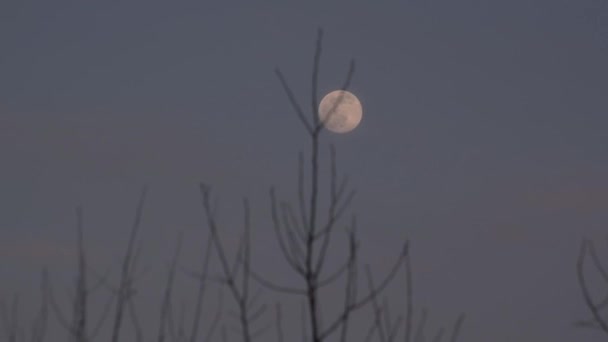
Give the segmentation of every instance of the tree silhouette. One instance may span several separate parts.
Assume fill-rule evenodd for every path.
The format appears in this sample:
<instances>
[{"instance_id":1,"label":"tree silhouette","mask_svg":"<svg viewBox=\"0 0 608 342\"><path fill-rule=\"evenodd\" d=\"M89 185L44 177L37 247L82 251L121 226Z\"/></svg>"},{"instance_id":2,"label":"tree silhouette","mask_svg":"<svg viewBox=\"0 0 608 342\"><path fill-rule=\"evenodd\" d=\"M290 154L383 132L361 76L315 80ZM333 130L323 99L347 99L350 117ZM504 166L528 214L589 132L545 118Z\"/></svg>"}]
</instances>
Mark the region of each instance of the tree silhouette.
<instances>
[{"instance_id":1,"label":"tree silhouette","mask_svg":"<svg viewBox=\"0 0 608 342\"><path fill-rule=\"evenodd\" d=\"M323 31L319 28L314 51L311 77L310 110L308 114L297 100L282 71L277 68L275 74L307 136L309 149L298 154L298 169L295 190L296 203L281 199L274 185L269 192L270 221L278 246L277 254L282 257L298 280L299 286L287 286L270 279L265 271L253 264L249 199L243 199L243 230L236 251L230 251L223 242L217 215L217 206L212 200L213 194L209 185L201 183L199 187L208 238L203 245L200 270L187 270L180 266L183 236L178 236L174 253L168 265L165 285L160 294L157 323L151 332L144 329L136 308L137 284L140 271L138 265L141 252L140 231L147 189L142 190L115 283L110 281L110 271L100 275L91 269L87 260L84 235L83 209L76 209L77 252L74 290L70 297L71 313L67 316L58 301L45 270L42 282L42 305L29 333L25 334L19 320L17 299L0 307L2 328L9 342L33 341L44 342L49 303L57 320L73 342L89 342L94 340L109 319L108 331L111 342L124 341L124 322L131 322L135 341L182 342L211 341L217 328L221 326L220 340L228 341L224 303L220 294L214 316L203 320L203 310L210 285L214 283L228 292L237 311L228 311L238 322L237 332L243 342L251 342L261 338L270 339L269 329L274 327L277 342L285 342L284 309L278 301L274 303L274 322L261 326L261 318L270 316L267 303L260 303L260 288L272 293L294 295L302 300L301 324L303 341L315 342L352 340L390 342L399 340L401 335L404 342L457 342L465 316L460 314L451 330L442 328L429 336L427 329L427 310L420 310L419 316L414 305L413 277L409 240L404 241L387 273L375 280L371 267L361 265L359 253L361 242L358 237L356 215L347 216L356 191L350 188L347 177L338 174L336 151L333 145L329 145L328 188L320 186L324 162L320 159L321 137L325 130L318 114L318 78L323 45ZM176 276L181 274L196 281L197 288L190 302L191 316L186 318L184 304L177 315L174 298ZM399 272L405 272L403 298L405 303L404 312L393 317L385 291L395 280ZM331 316L322 308L321 295L331 286L340 286L344 283L341 309ZM330 270L328 253L333 237L343 233L348 246L338 266ZM353 315L365 309L369 310L369 326L365 336L353 337ZM108 298L93 320L90 308L90 297L96 290L104 290ZM348 90L355 72L355 63L352 59L340 89ZM212 255L216 255L220 274L211 274ZM362 281L366 284L364 291L360 290ZM328 205L322 205L325 194ZM258 284L257 291L251 284Z\"/></svg>"},{"instance_id":2,"label":"tree silhouette","mask_svg":"<svg viewBox=\"0 0 608 342\"><path fill-rule=\"evenodd\" d=\"M238 304L242 337L244 342L250 342L256 336L252 335L250 323L259 317L265 310L265 306L260 307L251 317L247 303L250 277L272 291L300 296L305 299L310 327L302 332L313 342L327 341L331 335L338 334L339 342L348 340L349 322L355 312L370 306L374 316L366 341L376 335L381 342L395 341L400 324L405 320L404 342L423 342L425 337L426 312L422 314L415 331L413 331L412 279L409 252L409 241L405 241L390 270L376 286L369 266L365 268L369 289L362 295L358 293L358 274L360 269L358 254L360 242L357 237L355 215L347 226L348 250L345 260L337 269L327 272L327 252L332 236L337 234L338 223L346 213L355 194L349 187L346 177L339 177L337 172L335 147L330 146L329 189L321 189L320 184L320 137L324 131L324 122L320 121L318 110L318 76L323 44L323 31L319 28L313 58L310 101L311 109L308 116L298 101L281 70L277 68L275 73L297 117L307 133L310 146L309 155L300 152L296 191L297 195L297 205L278 198L274 186L269 190L272 224L282 257L301 282L302 287L291 287L274 282L251 268L249 208L247 200L244 201L245 230L231 269L219 237L217 224L210 202L210 187L201 183L201 194L210 234L222 266L224 283L230 290ZM398 317L393 321L389 314L387 300L381 306L377 300L404 265L406 274L406 308L405 319ZM319 299L322 289L335 283L345 277L344 299L342 310L324 327ZM347 90L351 83L355 70L355 63L352 59L341 90ZM458 319L450 335L450 341L456 341L464 318L462 314ZM279 341L283 341L283 333L280 304L277 308L277 336ZM326 208L320 205L321 190L328 190L329 203ZM242 264L242 283L239 287L235 281L239 264ZM434 336L433 341L442 341L446 332L442 328ZM326 216L322 216L321 210L327 210ZM306 323L303 317L301 324L305 327ZM339 104L339 98L334 106Z\"/></svg>"}]
</instances>

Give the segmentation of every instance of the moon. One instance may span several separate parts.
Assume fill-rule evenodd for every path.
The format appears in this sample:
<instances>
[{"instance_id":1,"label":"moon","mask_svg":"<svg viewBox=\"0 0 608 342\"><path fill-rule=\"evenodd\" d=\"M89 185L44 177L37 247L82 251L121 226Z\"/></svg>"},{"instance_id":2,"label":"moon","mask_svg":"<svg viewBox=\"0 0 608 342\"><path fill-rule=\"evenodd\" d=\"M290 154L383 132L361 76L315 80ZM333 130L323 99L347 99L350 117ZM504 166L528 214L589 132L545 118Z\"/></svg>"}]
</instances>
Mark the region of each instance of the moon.
<instances>
[{"instance_id":1,"label":"moon","mask_svg":"<svg viewBox=\"0 0 608 342\"><path fill-rule=\"evenodd\" d=\"M350 92L343 90L335 90L324 96L319 105L318 115L325 128L336 133L346 133L352 131L360 124L362 117L362 105L356 96Z\"/></svg>"}]
</instances>

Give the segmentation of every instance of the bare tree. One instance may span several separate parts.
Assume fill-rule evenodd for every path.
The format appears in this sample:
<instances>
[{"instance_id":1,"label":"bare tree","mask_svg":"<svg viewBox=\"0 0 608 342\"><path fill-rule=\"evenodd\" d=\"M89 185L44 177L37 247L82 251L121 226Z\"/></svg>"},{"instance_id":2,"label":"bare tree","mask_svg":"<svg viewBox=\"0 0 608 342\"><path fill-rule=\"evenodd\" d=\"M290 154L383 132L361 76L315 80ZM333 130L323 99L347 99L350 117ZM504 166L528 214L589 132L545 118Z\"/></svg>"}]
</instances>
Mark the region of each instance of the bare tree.
<instances>
[{"instance_id":1,"label":"bare tree","mask_svg":"<svg viewBox=\"0 0 608 342\"><path fill-rule=\"evenodd\" d=\"M326 271L328 247L341 219L349 207L355 192L349 189L346 177L339 177L337 172L335 147L330 146L329 186L328 193L329 204L325 209L320 204L321 200L319 146L325 122L320 119L318 109L318 76L323 43L323 31L319 28L313 59L310 103L312 108L307 116L279 68L275 70L278 79L303 127L308 134L310 147L309 162L305 163L304 153L300 153L297 183L297 207L288 201L278 200L274 187L270 191L271 216L275 233L282 255L290 267L303 283L303 287L297 288L280 285L253 271L252 277L265 287L278 292L298 295L305 298L310 326L310 341L315 342L323 342L331 335L339 332L339 341L346 341L350 318L354 312L371 305L373 310L375 319L371 331L377 331L382 342L395 340L402 318L391 321L387 307L381 308L377 299L394 279L401 266L405 264L408 280L406 292L407 300L405 341L410 342L412 335L411 273L409 263L409 242L405 241L391 268L377 286L373 282L370 269L366 269L368 278L368 291L360 296L357 284L359 243L356 232L355 216L347 227L349 246L346 259L340 267L330 272ZM322 289L337 282L341 277L345 278L344 304L342 310L325 325L323 321L319 300ZM355 70L355 63L352 59L341 89L346 91L351 83ZM453 342L457 338L463 318L459 318L452 337ZM342 98L338 98L325 121L333 114ZM439 334L434 340L440 341L443 334ZM320 213L323 209L327 210L325 216ZM280 326L277 335L282 338ZM415 337L416 342L423 340L419 337ZM308 179L304 173L308 168ZM424 328L424 322L419 327Z\"/></svg>"}]
</instances>

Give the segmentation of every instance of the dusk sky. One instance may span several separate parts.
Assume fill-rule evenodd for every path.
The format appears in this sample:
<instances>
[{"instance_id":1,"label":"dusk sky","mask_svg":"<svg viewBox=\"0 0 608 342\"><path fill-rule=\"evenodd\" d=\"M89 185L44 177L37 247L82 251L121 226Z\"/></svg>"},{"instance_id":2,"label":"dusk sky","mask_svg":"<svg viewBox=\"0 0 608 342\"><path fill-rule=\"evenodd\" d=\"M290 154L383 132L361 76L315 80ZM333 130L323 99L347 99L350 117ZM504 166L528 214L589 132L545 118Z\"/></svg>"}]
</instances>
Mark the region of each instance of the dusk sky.
<instances>
[{"instance_id":1,"label":"dusk sky","mask_svg":"<svg viewBox=\"0 0 608 342\"><path fill-rule=\"evenodd\" d=\"M320 95L342 87L351 57L357 64L350 88L363 104L363 119L357 128L348 134L322 133L321 176L328 177L328 144L336 145L339 172L347 174L356 196L347 215L356 214L363 261L371 265L378 280L386 272L406 239L410 240L416 319L426 307L429 313L429 331L452 324L460 312L467 314L460 342L606 341L601 331L574 327L574 322L590 318L577 283L575 264L582 238L597 240L599 253L608 262L608 155L608 0L508 0L309 1L300 4L283 1L53 1L2 0L0 8L0 300L19 292L26 318L37 305L40 270L47 266L64 308L69 307L65 291L74 282L75 206L84 207L86 243L93 267L101 274L111 265L111 280L116 280L118 258L123 254L141 186L150 187L142 224L142 267L147 270L138 283L142 319L152 336L167 268L179 231L185 232L183 267L196 267L207 236L198 185L201 181L211 186L220 203L218 215L227 244L233 248L242 223L241 201L245 195L252 202L253 262L260 272L280 282L297 284L297 279L284 263L271 227L268 189L274 185L282 199L296 199L298 151L310 155L308 139L273 70L279 67L308 114L310 110L311 71L317 28L325 30L319 80ZM394 315L404 310L402 273L388 291ZM337 235L329 257L340 262L345 254L345 234ZM179 297L187 303L195 285L181 274ZM52 317L50 341L64 340L65 334ZM293 305L286 320L299 319L298 305ZM267 291L262 298L272 305L279 296ZM329 295L326 306L342 305ZM264 340L275 341L272 329ZM300 341L298 329L291 340Z\"/></svg>"}]
</instances>

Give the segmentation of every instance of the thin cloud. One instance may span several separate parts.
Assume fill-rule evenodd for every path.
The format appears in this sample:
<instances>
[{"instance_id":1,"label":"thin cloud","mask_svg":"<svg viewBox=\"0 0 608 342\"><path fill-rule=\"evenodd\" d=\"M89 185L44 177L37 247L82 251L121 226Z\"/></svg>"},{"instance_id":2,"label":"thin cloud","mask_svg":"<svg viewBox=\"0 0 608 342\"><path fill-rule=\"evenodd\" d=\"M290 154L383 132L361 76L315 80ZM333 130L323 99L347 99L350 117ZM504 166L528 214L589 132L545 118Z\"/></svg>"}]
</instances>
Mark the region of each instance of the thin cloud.
<instances>
[{"instance_id":1,"label":"thin cloud","mask_svg":"<svg viewBox=\"0 0 608 342\"><path fill-rule=\"evenodd\" d=\"M46 260L68 259L74 256L75 252L74 248L69 247L59 243L51 241L39 240L23 240L11 242L5 241L0 242L0 257L35 261Z\"/></svg>"},{"instance_id":2,"label":"thin cloud","mask_svg":"<svg viewBox=\"0 0 608 342\"><path fill-rule=\"evenodd\" d=\"M541 193L537 193L530 196L530 200L534 205L548 210L565 211L578 212L582 213L587 212L593 212L608 209L608 187L601 185L595 186L587 185L585 186L565 186L561 188L549 190Z\"/></svg>"}]
</instances>

